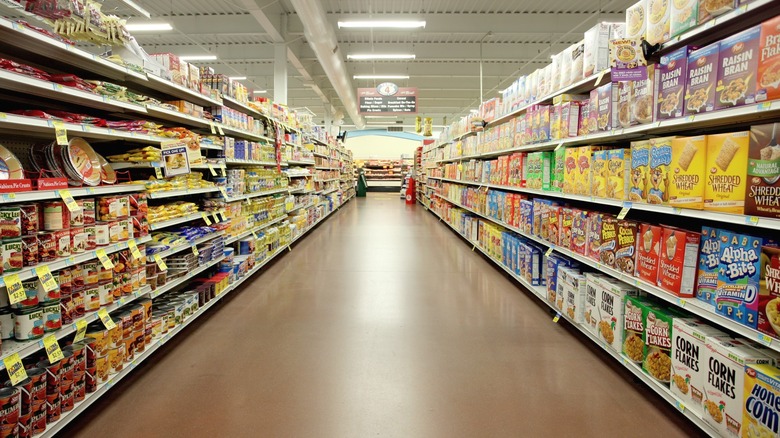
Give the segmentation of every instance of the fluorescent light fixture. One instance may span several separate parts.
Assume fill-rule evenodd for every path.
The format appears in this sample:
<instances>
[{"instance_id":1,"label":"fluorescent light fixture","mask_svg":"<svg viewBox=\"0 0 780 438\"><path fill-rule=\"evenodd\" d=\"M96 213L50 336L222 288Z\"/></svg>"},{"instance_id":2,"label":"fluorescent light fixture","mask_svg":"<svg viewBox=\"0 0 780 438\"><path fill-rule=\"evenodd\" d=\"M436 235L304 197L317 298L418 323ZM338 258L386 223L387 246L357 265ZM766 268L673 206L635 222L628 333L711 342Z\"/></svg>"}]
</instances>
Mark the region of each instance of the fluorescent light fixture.
<instances>
[{"instance_id":1,"label":"fluorescent light fixture","mask_svg":"<svg viewBox=\"0 0 780 438\"><path fill-rule=\"evenodd\" d=\"M126 26L127 30L131 32L144 32L165 31L169 31L173 30L173 29L170 23L127 23Z\"/></svg>"},{"instance_id":2,"label":"fluorescent light fixture","mask_svg":"<svg viewBox=\"0 0 780 438\"><path fill-rule=\"evenodd\" d=\"M474 114L478 114L479 112L479 110L477 109L472 109L471 108L470 113Z\"/></svg>"},{"instance_id":3,"label":"fluorescent light fixture","mask_svg":"<svg viewBox=\"0 0 780 438\"><path fill-rule=\"evenodd\" d=\"M338 28L390 28L401 29L420 28L425 27L426 23L425 21L409 21L411 20L399 21L372 20L368 21L338 21Z\"/></svg>"},{"instance_id":4,"label":"fluorescent light fixture","mask_svg":"<svg viewBox=\"0 0 780 438\"><path fill-rule=\"evenodd\" d=\"M248 78L245 76L236 76L234 77L229 77L229 80L238 81L245 80Z\"/></svg>"},{"instance_id":5,"label":"fluorescent light fixture","mask_svg":"<svg viewBox=\"0 0 780 438\"><path fill-rule=\"evenodd\" d=\"M392 60L415 59L417 56L413 54L348 54L346 59L359 60Z\"/></svg>"},{"instance_id":6,"label":"fluorescent light fixture","mask_svg":"<svg viewBox=\"0 0 780 438\"><path fill-rule=\"evenodd\" d=\"M263 94L267 93L267 90L255 90L254 89L253 94Z\"/></svg>"},{"instance_id":7,"label":"fluorescent light fixture","mask_svg":"<svg viewBox=\"0 0 780 438\"><path fill-rule=\"evenodd\" d=\"M354 74L353 79L366 79L370 80L373 79L409 79L409 75L355 75Z\"/></svg>"},{"instance_id":8,"label":"fluorescent light fixture","mask_svg":"<svg viewBox=\"0 0 780 438\"><path fill-rule=\"evenodd\" d=\"M182 56L178 56L181 61L205 61L216 60L218 56L214 55L186 55Z\"/></svg>"},{"instance_id":9,"label":"fluorescent light fixture","mask_svg":"<svg viewBox=\"0 0 780 438\"><path fill-rule=\"evenodd\" d=\"M151 17L150 13L140 6L133 1L131 0L122 0L123 2L141 14L147 18Z\"/></svg>"},{"instance_id":10,"label":"fluorescent light fixture","mask_svg":"<svg viewBox=\"0 0 780 438\"><path fill-rule=\"evenodd\" d=\"M367 119L382 119L389 118L396 119L399 117L396 115L365 115L367 116L363 116Z\"/></svg>"}]
</instances>

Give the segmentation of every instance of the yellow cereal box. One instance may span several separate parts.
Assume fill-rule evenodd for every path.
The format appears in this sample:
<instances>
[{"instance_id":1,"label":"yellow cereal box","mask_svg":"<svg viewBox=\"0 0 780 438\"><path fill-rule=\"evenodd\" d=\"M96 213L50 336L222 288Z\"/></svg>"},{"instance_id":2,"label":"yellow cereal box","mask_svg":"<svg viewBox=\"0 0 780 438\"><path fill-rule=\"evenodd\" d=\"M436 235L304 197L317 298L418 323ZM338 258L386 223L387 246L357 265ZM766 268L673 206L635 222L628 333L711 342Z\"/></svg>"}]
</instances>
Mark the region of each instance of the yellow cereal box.
<instances>
[{"instance_id":1,"label":"yellow cereal box","mask_svg":"<svg viewBox=\"0 0 780 438\"><path fill-rule=\"evenodd\" d=\"M612 199L625 200L630 184L630 178L631 156L630 149L612 149L607 151L608 155L608 175L606 191L606 197Z\"/></svg>"},{"instance_id":2,"label":"yellow cereal box","mask_svg":"<svg viewBox=\"0 0 780 438\"><path fill-rule=\"evenodd\" d=\"M669 200L669 178L670 166L672 158L672 141L675 137L664 137L650 140L650 155L647 182L647 202L653 204L667 204Z\"/></svg>"},{"instance_id":3,"label":"yellow cereal box","mask_svg":"<svg viewBox=\"0 0 780 438\"><path fill-rule=\"evenodd\" d=\"M669 179L669 203L672 207L695 209L704 209L705 170L706 164L707 141L705 136L675 138L671 143L672 151Z\"/></svg>"},{"instance_id":4,"label":"yellow cereal box","mask_svg":"<svg viewBox=\"0 0 780 438\"><path fill-rule=\"evenodd\" d=\"M630 181L628 195L628 200L634 202L646 202L647 196L647 187L648 169L650 158L650 140L631 142L631 158Z\"/></svg>"},{"instance_id":5,"label":"yellow cereal box","mask_svg":"<svg viewBox=\"0 0 780 438\"><path fill-rule=\"evenodd\" d=\"M749 147L749 131L713 135L707 135L706 181L704 199L704 210L716 211L728 213L743 214L745 201L745 190L747 183L747 166Z\"/></svg>"},{"instance_id":6,"label":"yellow cereal box","mask_svg":"<svg viewBox=\"0 0 780 438\"><path fill-rule=\"evenodd\" d=\"M592 196L604 198L606 195L606 186L608 179L609 172L608 163L608 152L605 150L593 152L592 159Z\"/></svg>"},{"instance_id":7,"label":"yellow cereal box","mask_svg":"<svg viewBox=\"0 0 780 438\"><path fill-rule=\"evenodd\" d=\"M575 193L579 195L589 196L592 195L592 187L593 181L592 177L593 155L595 151L599 151L603 148L599 146L584 146L579 148L579 155L577 161L577 169L575 172Z\"/></svg>"},{"instance_id":8,"label":"yellow cereal box","mask_svg":"<svg viewBox=\"0 0 780 438\"><path fill-rule=\"evenodd\" d=\"M565 167L564 172L563 193L575 194L577 180L576 176L577 172L577 163L579 159L579 148L574 148L570 147L565 149Z\"/></svg>"},{"instance_id":9,"label":"yellow cereal box","mask_svg":"<svg viewBox=\"0 0 780 438\"><path fill-rule=\"evenodd\" d=\"M769 365L750 365L745 367L743 412L741 434L742 438L765 437L777 437L780 433L780 408L777 401L780 400L780 369Z\"/></svg>"}]
</instances>

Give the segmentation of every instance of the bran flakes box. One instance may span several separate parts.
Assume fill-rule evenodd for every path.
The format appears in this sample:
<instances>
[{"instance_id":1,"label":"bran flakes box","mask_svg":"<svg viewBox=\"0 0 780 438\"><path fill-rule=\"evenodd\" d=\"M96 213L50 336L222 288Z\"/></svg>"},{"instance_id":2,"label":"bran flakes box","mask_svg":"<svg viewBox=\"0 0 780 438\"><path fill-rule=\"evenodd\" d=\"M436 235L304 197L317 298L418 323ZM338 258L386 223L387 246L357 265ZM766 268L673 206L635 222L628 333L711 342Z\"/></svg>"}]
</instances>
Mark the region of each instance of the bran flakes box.
<instances>
[{"instance_id":1,"label":"bran flakes box","mask_svg":"<svg viewBox=\"0 0 780 438\"><path fill-rule=\"evenodd\" d=\"M601 225L601 237L600 239L601 245L599 249L599 256L598 260L609 267L615 269L616 253L618 242L617 234L618 228L618 221L615 216L605 214L602 216Z\"/></svg>"},{"instance_id":2,"label":"bran flakes box","mask_svg":"<svg viewBox=\"0 0 780 438\"><path fill-rule=\"evenodd\" d=\"M683 115L685 86L686 85L688 56L690 52L690 46L685 46L661 57L656 76L658 82L656 90L656 120L662 120L680 117ZM688 0L694 2L697 0Z\"/></svg>"},{"instance_id":3,"label":"bran flakes box","mask_svg":"<svg viewBox=\"0 0 780 438\"><path fill-rule=\"evenodd\" d=\"M631 276L635 274L636 260L636 250L638 225L635 221L625 220L618 221L617 236L617 244L615 254L615 267L620 271Z\"/></svg>"},{"instance_id":4,"label":"bran flakes box","mask_svg":"<svg viewBox=\"0 0 780 438\"><path fill-rule=\"evenodd\" d=\"M718 431L721 436L741 436L742 426L744 391L745 365L771 365L772 360L739 340L726 339L716 336L706 336L704 360L706 375L704 386L703 417L704 421Z\"/></svg>"},{"instance_id":5,"label":"bran flakes box","mask_svg":"<svg viewBox=\"0 0 780 438\"><path fill-rule=\"evenodd\" d=\"M631 155L630 149L624 149L612 149L608 150L608 177L606 185L606 197L611 199L626 200L626 194L629 188L630 181Z\"/></svg>"},{"instance_id":6,"label":"bran flakes box","mask_svg":"<svg viewBox=\"0 0 780 438\"><path fill-rule=\"evenodd\" d=\"M657 280L658 269L662 234L663 234L663 228L655 225L644 223L639 224L637 243L636 269L635 276L652 284L656 284Z\"/></svg>"},{"instance_id":7,"label":"bran flakes box","mask_svg":"<svg viewBox=\"0 0 780 438\"><path fill-rule=\"evenodd\" d=\"M717 79L717 67L719 64L719 53L720 47L718 41L700 49L694 51L689 54L687 64L687 73L686 86L684 102L685 106L684 115L693 115L706 112L713 111L715 107L715 87Z\"/></svg>"},{"instance_id":8,"label":"bran flakes box","mask_svg":"<svg viewBox=\"0 0 780 438\"><path fill-rule=\"evenodd\" d=\"M745 367L743 415L742 420L742 437L777 437L780 433L780 407L777 402L780 398L780 369L769 365L749 365Z\"/></svg>"},{"instance_id":9,"label":"bran flakes box","mask_svg":"<svg viewBox=\"0 0 780 438\"><path fill-rule=\"evenodd\" d=\"M647 16L647 36L646 40L651 44L657 44L665 42L669 40L671 35L671 8L670 3L674 0L648 0Z\"/></svg>"},{"instance_id":10,"label":"bran flakes box","mask_svg":"<svg viewBox=\"0 0 780 438\"><path fill-rule=\"evenodd\" d=\"M651 146L647 183L647 202L653 204L668 204L669 196L669 175L672 158L672 141L675 137L664 137L650 140L650 148Z\"/></svg>"},{"instance_id":11,"label":"bran flakes box","mask_svg":"<svg viewBox=\"0 0 780 438\"><path fill-rule=\"evenodd\" d=\"M606 187L608 179L609 170L608 165L608 150L602 150L593 152L592 161L592 167L591 171L592 175L592 196L604 198L606 197Z\"/></svg>"},{"instance_id":12,"label":"bran flakes box","mask_svg":"<svg viewBox=\"0 0 780 438\"><path fill-rule=\"evenodd\" d=\"M662 236L657 285L661 288L675 295L682 297L694 297L696 282L696 277L698 273L698 251L702 234L676 228L664 227Z\"/></svg>"},{"instance_id":13,"label":"bran flakes box","mask_svg":"<svg viewBox=\"0 0 780 438\"><path fill-rule=\"evenodd\" d=\"M761 26L755 26L746 30L720 41L719 65L717 79L715 109L720 109L755 103L755 93L754 76L758 67L759 58L758 54Z\"/></svg>"},{"instance_id":14,"label":"bran flakes box","mask_svg":"<svg viewBox=\"0 0 780 438\"><path fill-rule=\"evenodd\" d=\"M762 23L761 28L759 51L759 59L756 100L760 101L780 99L780 15Z\"/></svg>"},{"instance_id":15,"label":"bran flakes box","mask_svg":"<svg viewBox=\"0 0 780 438\"><path fill-rule=\"evenodd\" d=\"M718 279L715 303L716 312L753 329L757 329L758 317L759 292L761 269L761 249L763 245L763 238L723 231L720 235L720 247Z\"/></svg>"},{"instance_id":16,"label":"bran flakes box","mask_svg":"<svg viewBox=\"0 0 780 438\"><path fill-rule=\"evenodd\" d=\"M744 214L774 218L780 218L780 147L776 140L780 132L780 123L776 123L751 127L748 159L747 178Z\"/></svg>"},{"instance_id":17,"label":"bran flakes box","mask_svg":"<svg viewBox=\"0 0 780 438\"><path fill-rule=\"evenodd\" d=\"M672 154L668 184L669 192L669 205L679 208L703 209L704 201L706 157L706 149L707 141L705 136L697 136L695 137L680 137L673 139L671 144Z\"/></svg>"},{"instance_id":18,"label":"bran flakes box","mask_svg":"<svg viewBox=\"0 0 780 438\"><path fill-rule=\"evenodd\" d=\"M672 0L671 20L670 27L671 36L674 37L679 35L691 28L696 27L698 20L698 0Z\"/></svg>"},{"instance_id":19,"label":"bran flakes box","mask_svg":"<svg viewBox=\"0 0 780 438\"><path fill-rule=\"evenodd\" d=\"M559 281L558 288L562 291L563 301L563 313L577 323L582 324L584 321L584 305L586 293L585 287L586 283L585 277L578 269L568 268L560 268L561 272L565 273L564 277Z\"/></svg>"},{"instance_id":20,"label":"bran flakes box","mask_svg":"<svg viewBox=\"0 0 780 438\"><path fill-rule=\"evenodd\" d=\"M698 23L701 24L712 19L717 16L732 10L734 9L737 2L733 0L698 0L699 4L698 11Z\"/></svg>"},{"instance_id":21,"label":"bran flakes box","mask_svg":"<svg viewBox=\"0 0 780 438\"><path fill-rule=\"evenodd\" d=\"M618 352L622 350L622 343L625 301L626 297L639 295L638 290L624 283L605 277L587 277L586 284L594 286L596 297L596 310L589 315L596 318L596 335L602 340L614 351ZM588 293L586 289L586 299Z\"/></svg>"},{"instance_id":22,"label":"bran flakes box","mask_svg":"<svg viewBox=\"0 0 780 438\"><path fill-rule=\"evenodd\" d=\"M760 261L761 269L759 289L758 330L763 333L767 334L776 338L780 338L780 250L777 246L763 245L761 251Z\"/></svg>"},{"instance_id":23,"label":"bran flakes box","mask_svg":"<svg viewBox=\"0 0 780 438\"><path fill-rule=\"evenodd\" d=\"M588 212L583 210L573 209L572 216L573 216L571 232L572 237L571 240L571 250L576 253L584 256L587 254L588 234Z\"/></svg>"},{"instance_id":24,"label":"bran flakes box","mask_svg":"<svg viewBox=\"0 0 780 438\"><path fill-rule=\"evenodd\" d=\"M732 133L712 135L707 135L707 153L706 178L704 201L704 210L714 211L737 214L744 214L745 192L747 185L747 171L750 136L748 131L741 131Z\"/></svg>"},{"instance_id":25,"label":"bran flakes box","mask_svg":"<svg viewBox=\"0 0 780 438\"><path fill-rule=\"evenodd\" d=\"M636 364L643 364L645 357L645 326L648 313L652 303L646 297L638 296L630 296L626 298L624 313L624 326L622 350L623 355Z\"/></svg>"},{"instance_id":26,"label":"bran flakes box","mask_svg":"<svg viewBox=\"0 0 780 438\"><path fill-rule=\"evenodd\" d=\"M697 299L709 304L714 310L718 279L718 275L720 259L720 250L722 237L720 233L727 233L729 232L708 226L703 226L699 258L697 284Z\"/></svg>"},{"instance_id":27,"label":"bran flakes box","mask_svg":"<svg viewBox=\"0 0 780 438\"><path fill-rule=\"evenodd\" d=\"M631 142L631 167L629 179L630 184L628 194L628 200L634 202L646 202L647 196L647 182L650 159L650 140Z\"/></svg>"},{"instance_id":28,"label":"bran flakes box","mask_svg":"<svg viewBox=\"0 0 780 438\"><path fill-rule=\"evenodd\" d=\"M694 318L674 318L672 331L673 335L671 357L672 361L671 392L680 399L687 408L695 412L700 416L704 413L702 405L704 398L704 385L706 381L705 342L707 336L729 338L725 333Z\"/></svg>"}]
</instances>

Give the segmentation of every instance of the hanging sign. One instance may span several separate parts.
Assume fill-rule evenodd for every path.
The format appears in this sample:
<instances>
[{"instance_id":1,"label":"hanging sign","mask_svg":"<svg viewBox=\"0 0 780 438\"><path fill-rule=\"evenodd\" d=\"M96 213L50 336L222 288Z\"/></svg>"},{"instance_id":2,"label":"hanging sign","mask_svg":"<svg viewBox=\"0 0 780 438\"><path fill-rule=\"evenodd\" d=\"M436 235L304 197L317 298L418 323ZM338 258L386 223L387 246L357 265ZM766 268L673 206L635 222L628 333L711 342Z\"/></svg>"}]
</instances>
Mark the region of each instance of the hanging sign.
<instances>
[{"instance_id":1,"label":"hanging sign","mask_svg":"<svg viewBox=\"0 0 780 438\"><path fill-rule=\"evenodd\" d=\"M375 88L358 88L359 110L360 114L381 115L410 114L417 114L417 100L418 88L403 87L399 88L395 83L386 82L381 84Z\"/></svg>"}]
</instances>

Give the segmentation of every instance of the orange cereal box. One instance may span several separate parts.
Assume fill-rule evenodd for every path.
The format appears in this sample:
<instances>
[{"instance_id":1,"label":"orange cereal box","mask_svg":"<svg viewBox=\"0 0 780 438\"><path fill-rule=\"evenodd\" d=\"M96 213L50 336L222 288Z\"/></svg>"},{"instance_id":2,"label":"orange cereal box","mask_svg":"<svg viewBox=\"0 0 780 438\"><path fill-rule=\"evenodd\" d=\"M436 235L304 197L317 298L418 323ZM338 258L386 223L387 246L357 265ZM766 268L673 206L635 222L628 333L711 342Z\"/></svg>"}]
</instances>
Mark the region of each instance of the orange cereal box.
<instances>
[{"instance_id":1,"label":"orange cereal box","mask_svg":"<svg viewBox=\"0 0 780 438\"><path fill-rule=\"evenodd\" d=\"M682 137L673 139L671 144L672 154L668 184L669 184L669 204L674 207L702 210L704 206L705 172L706 163L707 141L705 136L697 136L695 137Z\"/></svg>"},{"instance_id":2,"label":"orange cereal box","mask_svg":"<svg viewBox=\"0 0 780 438\"><path fill-rule=\"evenodd\" d=\"M594 152L592 158L592 196L604 198L606 197L607 190L607 184L609 172L608 163L608 151L604 150Z\"/></svg>"},{"instance_id":3,"label":"orange cereal box","mask_svg":"<svg viewBox=\"0 0 780 438\"><path fill-rule=\"evenodd\" d=\"M650 155L648 171L647 201L652 204L667 204L669 199L668 183L669 179L669 173L672 156L672 137L650 139Z\"/></svg>"},{"instance_id":4,"label":"orange cereal box","mask_svg":"<svg viewBox=\"0 0 780 438\"><path fill-rule=\"evenodd\" d=\"M756 95L756 101L780 99L780 16L778 16L761 24L761 30L759 46L759 60Z\"/></svg>"},{"instance_id":5,"label":"orange cereal box","mask_svg":"<svg viewBox=\"0 0 780 438\"><path fill-rule=\"evenodd\" d=\"M728 213L743 214L745 202L745 191L747 184L747 166L749 146L749 132L741 131L739 132L707 136L707 142L706 179L704 201L704 210L716 211Z\"/></svg>"},{"instance_id":6,"label":"orange cereal box","mask_svg":"<svg viewBox=\"0 0 780 438\"><path fill-rule=\"evenodd\" d=\"M646 202L647 196L647 186L648 168L650 160L650 141L647 140L643 141L631 142L631 167L629 179L630 183L628 195L628 200L634 202Z\"/></svg>"},{"instance_id":7,"label":"orange cereal box","mask_svg":"<svg viewBox=\"0 0 780 438\"><path fill-rule=\"evenodd\" d=\"M564 170L563 193L574 194L575 192L577 181L576 174L577 176L577 164L579 157L579 152L580 148L565 148L565 166Z\"/></svg>"}]
</instances>

